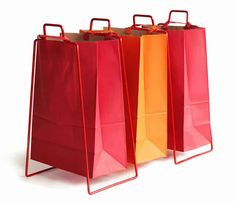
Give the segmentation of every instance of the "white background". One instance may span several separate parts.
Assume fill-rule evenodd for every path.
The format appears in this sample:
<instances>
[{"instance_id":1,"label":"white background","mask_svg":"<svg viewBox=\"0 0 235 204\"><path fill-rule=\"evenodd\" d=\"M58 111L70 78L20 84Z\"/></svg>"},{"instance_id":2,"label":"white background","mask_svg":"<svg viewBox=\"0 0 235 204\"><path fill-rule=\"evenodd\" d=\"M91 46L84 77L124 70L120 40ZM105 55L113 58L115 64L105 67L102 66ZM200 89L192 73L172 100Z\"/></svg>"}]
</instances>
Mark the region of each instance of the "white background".
<instances>
[{"instance_id":1,"label":"white background","mask_svg":"<svg viewBox=\"0 0 235 204\"><path fill-rule=\"evenodd\" d=\"M234 24L235 12L232 0L218 0L214 1L206 0L120 0L115 1L100 0L96 1L84 0L51 1L47 0L30 1L22 0L8 0L0 2L0 145L0 203L22 202L27 203L98 203L173 203L234 203L235 165L234 153L235 139L234 131L235 101L234 93L235 77L235 54L234 50L235 44L234 38L235 34ZM132 25L132 15L136 13L151 14L155 19L156 23L166 21L170 9L188 9L190 23L207 27L207 38L209 73L211 112L211 119L214 143L214 152L175 167L171 158L163 161L155 161L143 166L139 170L139 179L98 194L93 196L88 196L84 179L76 175L57 170L27 179L24 176L24 162L26 143L28 115L31 69L31 62L33 41L37 35L42 33L42 25L47 22L63 24L65 31L76 32L81 28L88 28L90 18L95 17L109 17L112 21L112 25L125 27Z\"/></svg>"}]
</instances>

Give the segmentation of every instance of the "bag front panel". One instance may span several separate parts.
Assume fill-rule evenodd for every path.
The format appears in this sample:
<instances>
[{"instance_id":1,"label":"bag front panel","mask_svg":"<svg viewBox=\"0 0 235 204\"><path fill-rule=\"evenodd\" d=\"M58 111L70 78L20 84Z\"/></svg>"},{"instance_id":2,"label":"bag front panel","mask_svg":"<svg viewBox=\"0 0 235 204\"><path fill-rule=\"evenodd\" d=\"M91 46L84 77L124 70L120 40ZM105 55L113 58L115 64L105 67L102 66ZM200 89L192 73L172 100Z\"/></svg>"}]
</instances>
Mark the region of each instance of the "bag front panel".
<instances>
[{"instance_id":1,"label":"bag front panel","mask_svg":"<svg viewBox=\"0 0 235 204\"><path fill-rule=\"evenodd\" d=\"M143 35L141 38L140 61L139 88L138 108L137 131L137 161L140 163L155 159L166 156L167 148L167 35Z\"/></svg>"},{"instance_id":2,"label":"bag front panel","mask_svg":"<svg viewBox=\"0 0 235 204\"><path fill-rule=\"evenodd\" d=\"M210 119L209 108L209 101L208 80L207 61L206 46L206 42L205 29L201 28L192 29L185 31L185 86L184 109L184 149L187 150L193 149L210 143L211 139Z\"/></svg>"},{"instance_id":3,"label":"bag front panel","mask_svg":"<svg viewBox=\"0 0 235 204\"><path fill-rule=\"evenodd\" d=\"M34 106L32 128L32 159L60 168L80 174L85 174L85 169L81 165L85 165L84 155L83 132L81 113L80 98L78 78L78 70L76 46L74 44L57 41L45 40L40 40L37 45L37 54L35 79ZM88 135L93 133L88 131ZM91 163L92 165L92 159L90 159Z\"/></svg>"}]
</instances>

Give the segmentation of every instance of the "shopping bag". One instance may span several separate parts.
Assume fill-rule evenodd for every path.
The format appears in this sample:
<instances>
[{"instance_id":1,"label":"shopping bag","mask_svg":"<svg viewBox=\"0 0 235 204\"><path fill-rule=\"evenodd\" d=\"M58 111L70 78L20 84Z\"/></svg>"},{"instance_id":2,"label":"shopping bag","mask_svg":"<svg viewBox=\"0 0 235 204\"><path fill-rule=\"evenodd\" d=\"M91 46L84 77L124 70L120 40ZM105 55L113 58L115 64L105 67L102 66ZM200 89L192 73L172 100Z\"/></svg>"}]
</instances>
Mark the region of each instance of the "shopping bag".
<instances>
[{"instance_id":1,"label":"shopping bag","mask_svg":"<svg viewBox=\"0 0 235 204\"><path fill-rule=\"evenodd\" d=\"M136 151L136 160L138 164L162 157L166 157L167 153L167 36L166 32L158 31L154 23L152 16L146 15L133 15L133 26L126 29L120 28L112 28L112 30L118 33L122 38L125 63L127 74L127 81L130 94L130 102L132 117L132 122L135 137ZM144 28L144 26L136 23L136 17L146 17L151 19L152 25L150 28ZM133 158L131 151L128 151L129 161ZM130 139L128 139L128 150L131 149L129 144Z\"/></svg>"},{"instance_id":2,"label":"shopping bag","mask_svg":"<svg viewBox=\"0 0 235 204\"><path fill-rule=\"evenodd\" d=\"M169 76L169 89L168 94L169 102L168 110L174 110L168 112L169 133L168 136L168 148L177 151L185 151L192 150L211 143L211 147L210 152L212 149L212 137L210 124L208 78L207 61L205 28L192 25L188 22L188 11L174 10L170 12L168 21L164 24L160 24L160 28L164 29L168 33L169 49L169 69L171 73ZM169 26L170 23L180 23L171 21L171 14L175 12L186 13L186 22L184 26Z\"/></svg>"},{"instance_id":3,"label":"shopping bag","mask_svg":"<svg viewBox=\"0 0 235 204\"><path fill-rule=\"evenodd\" d=\"M68 33L65 35L61 25L44 24L44 35L41 35L35 42L35 48L33 67L29 128L27 155L28 153L31 140L31 159L87 177L89 186L89 178L95 178L125 169L127 168L126 133L124 106L122 66L120 52L120 44L118 39L106 36L100 36L90 41L84 38L83 34L74 34ZM48 36L46 33L46 26L56 26L61 28L61 37ZM30 132L32 132L32 138L30 141ZM91 192L88 185L88 192Z\"/></svg>"}]
</instances>

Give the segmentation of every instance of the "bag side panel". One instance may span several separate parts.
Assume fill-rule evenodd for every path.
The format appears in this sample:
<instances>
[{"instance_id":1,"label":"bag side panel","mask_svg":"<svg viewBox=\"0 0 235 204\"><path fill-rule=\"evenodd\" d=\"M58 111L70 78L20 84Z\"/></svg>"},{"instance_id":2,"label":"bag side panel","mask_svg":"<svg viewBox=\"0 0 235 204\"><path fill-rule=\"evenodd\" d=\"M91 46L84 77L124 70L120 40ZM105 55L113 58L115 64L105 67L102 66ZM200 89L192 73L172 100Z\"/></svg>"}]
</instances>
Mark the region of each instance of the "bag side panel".
<instances>
[{"instance_id":1,"label":"bag side panel","mask_svg":"<svg viewBox=\"0 0 235 204\"><path fill-rule=\"evenodd\" d=\"M139 85L138 87L139 79L139 74L140 52L140 39L139 37L129 36L122 36L123 51L124 57L125 66L127 78L127 82L129 94L129 97L131 112L133 131L134 139L136 144L137 120L138 98L138 91ZM126 126L127 132L126 130L127 138L127 148L128 160L129 162L133 162L134 154L133 156L132 137L131 139L130 125L128 113L128 108L127 103L126 94L124 94L125 104L125 110Z\"/></svg>"},{"instance_id":2,"label":"bag side panel","mask_svg":"<svg viewBox=\"0 0 235 204\"><path fill-rule=\"evenodd\" d=\"M120 49L118 40L109 40L97 42L97 57L98 61L97 74L97 83L96 110L96 122L95 147L96 151L94 162L94 177L96 177L104 175L121 170L124 170L127 166L126 136L124 107L123 88L122 73L120 57Z\"/></svg>"},{"instance_id":3,"label":"bag side panel","mask_svg":"<svg viewBox=\"0 0 235 204\"><path fill-rule=\"evenodd\" d=\"M168 49L169 54L168 65L171 72L172 94L172 98L170 94L169 77L168 78L168 149L174 149L173 140L172 114L171 101L173 101L174 115L175 131L176 135L176 151L183 151L184 147L183 148L184 140L183 134L184 112L184 56L184 30L177 31L179 30L167 30L168 34L169 50Z\"/></svg>"}]
</instances>

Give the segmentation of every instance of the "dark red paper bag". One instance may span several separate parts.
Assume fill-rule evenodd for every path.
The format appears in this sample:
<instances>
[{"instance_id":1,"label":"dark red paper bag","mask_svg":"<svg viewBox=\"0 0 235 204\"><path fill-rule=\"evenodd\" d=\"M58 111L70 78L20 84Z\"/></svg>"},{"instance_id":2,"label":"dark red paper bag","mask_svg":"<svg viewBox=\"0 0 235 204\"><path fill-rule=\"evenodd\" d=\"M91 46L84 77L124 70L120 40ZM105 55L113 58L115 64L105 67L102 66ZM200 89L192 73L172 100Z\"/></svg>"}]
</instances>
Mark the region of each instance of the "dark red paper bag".
<instances>
[{"instance_id":1,"label":"dark red paper bag","mask_svg":"<svg viewBox=\"0 0 235 204\"><path fill-rule=\"evenodd\" d=\"M89 177L94 178L127 168L126 137L124 106L122 66L120 50L120 41L116 38L102 36L98 36L90 41L86 40L84 34L68 34L65 38L63 29L60 25L48 24L44 24L44 35L40 36L35 42L35 54L33 64L31 99L29 128L27 156L29 152L30 134L32 130L31 159L84 176L89 172ZM63 32L60 37L50 36L46 35L46 26L59 26ZM28 159L26 162L26 175L29 176L28 172ZM85 163L88 159L89 163Z\"/></svg>"},{"instance_id":2,"label":"dark red paper bag","mask_svg":"<svg viewBox=\"0 0 235 204\"><path fill-rule=\"evenodd\" d=\"M168 21L164 24L160 24L162 29L168 32L169 52L169 69L171 73L169 75L169 85L168 95L169 101L168 106L169 110L173 110L173 116L171 111L169 111L168 123L169 125L168 148L173 149L176 151L185 151L192 150L211 143L211 147L210 152L212 149L212 139L210 123L209 104L208 78L207 63L206 43L205 28L203 28L191 25L188 21L188 11L183 11L174 10L170 12ZM174 12L182 12L186 14L186 21L185 26L169 26L170 23L178 23L171 21L171 14Z\"/></svg>"}]
</instances>

